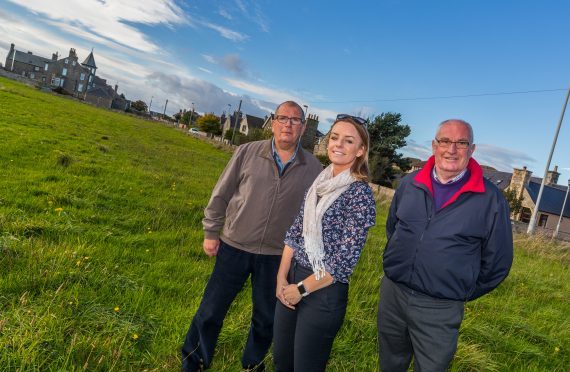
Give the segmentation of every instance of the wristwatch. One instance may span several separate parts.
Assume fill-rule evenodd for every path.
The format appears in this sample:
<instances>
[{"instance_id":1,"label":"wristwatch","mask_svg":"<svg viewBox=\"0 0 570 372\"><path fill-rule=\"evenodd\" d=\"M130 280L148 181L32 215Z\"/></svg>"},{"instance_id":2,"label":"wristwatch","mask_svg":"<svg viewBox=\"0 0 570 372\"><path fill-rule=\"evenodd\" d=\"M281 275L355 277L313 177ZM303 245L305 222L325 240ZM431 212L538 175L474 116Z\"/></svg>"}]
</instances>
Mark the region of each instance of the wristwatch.
<instances>
[{"instance_id":1,"label":"wristwatch","mask_svg":"<svg viewBox=\"0 0 570 372\"><path fill-rule=\"evenodd\" d=\"M300 281L297 285L299 292L303 298L309 295L309 293L305 288L303 282L304 281Z\"/></svg>"}]
</instances>

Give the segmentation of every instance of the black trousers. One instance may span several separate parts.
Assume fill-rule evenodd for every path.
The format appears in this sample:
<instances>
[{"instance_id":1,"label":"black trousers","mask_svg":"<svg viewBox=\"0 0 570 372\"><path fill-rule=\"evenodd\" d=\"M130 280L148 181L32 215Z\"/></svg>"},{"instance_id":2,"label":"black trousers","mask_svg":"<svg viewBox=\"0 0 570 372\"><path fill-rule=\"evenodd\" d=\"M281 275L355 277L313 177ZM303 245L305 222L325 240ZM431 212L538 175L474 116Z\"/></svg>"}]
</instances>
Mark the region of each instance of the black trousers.
<instances>
[{"instance_id":1,"label":"black trousers","mask_svg":"<svg viewBox=\"0 0 570 372\"><path fill-rule=\"evenodd\" d=\"M414 371L445 371L451 362L457 347L459 329L463 318L464 310L464 302L434 298L417 292L393 282L384 275L381 284L378 314L378 330L380 369L385 372L403 372L407 371L413 355L414 361Z\"/></svg>"},{"instance_id":2,"label":"black trousers","mask_svg":"<svg viewBox=\"0 0 570 372\"><path fill-rule=\"evenodd\" d=\"M182 347L182 371L198 371L201 365L205 370L210 365L221 328L228 309L250 275L252 284L252 299L253 305L252 318L248 338L242 356L242 364L244 368L261 364L270 347L272 339L275 299L276 278L281 257L276 255L265 255L248 253L221 242L213 271L208 282L200 305L193 319Z\"/></svg>"},{"instance_id":3,"label":"black trousers","mask_svg":"<svg viewBox=\"0 0 570 372\"><path fill-rule=\"evenodd\" d=\"M348 298L348 284L340 283L335 283L305 297L296 305L296 309L292 310L286 307L278 300L275 312L273 356L276 372L289 371L307 372L314 371L325 371L326 365L330 355L334 339L343 322L346 310ZM297 283L313 273L312 270L296 264L294 260L289 274L289 283Z\"/></svg>"}]
</instances>

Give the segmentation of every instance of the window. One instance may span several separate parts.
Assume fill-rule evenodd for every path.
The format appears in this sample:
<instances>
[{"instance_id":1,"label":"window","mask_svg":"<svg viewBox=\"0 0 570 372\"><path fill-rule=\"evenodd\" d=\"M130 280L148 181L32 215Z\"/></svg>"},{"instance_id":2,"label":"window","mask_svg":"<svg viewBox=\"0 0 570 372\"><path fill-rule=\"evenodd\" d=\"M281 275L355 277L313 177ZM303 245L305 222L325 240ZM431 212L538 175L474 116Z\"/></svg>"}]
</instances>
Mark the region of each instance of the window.
<instances>
[{"instance_id":1,"label":"window","mask_svg":"<svg viewBox=\"0 0 570 372\"><path fill-rule=\"evenodd\" d=\"M84 81L85 77L85 73L81 73L80 76L80 81Z\"/></svg>"},{"instance_id":2,"label":"window","mask_svg":"<svg viewBox=\"0 0 570 372\"><path fill-rule=\"evenodd\" d=\"M30 78L33 79L35 78L35 73L30 73Z\"/></svg>"},{"instance_id":3,"label":"window","mask_svg":"<svg viewBox=\"0 0 570 372\"><path fill-rule=\"evenodd\" d=\"M89 77L89 82L91 83L93 81L93 77L91 74Z\"/></svg>"},{"instance_id":4,"label":"window","mask_svg":"<svg viewBox=\"0 0 570 372\"><path fill-rule=\"evenodd\" d=\"M38 66L34 66L34 71L39 71L40 69L40 67Z\"/></svg>"},{"instance_id":5,"label":"window","mask_svg":"<svg viewBox=\"0 0 570 372\"><path fill-rule=\"evenodd\" d=\"M60 79L60 83L59 86L62 87L64 86L65 80L66 79Z\"/></svg>"},{"instance_id":6,"label":"window","mask_svg":"<svg viewBox=\"0 0 570 372\"><path fill-rule=\"evenodd\" d=\"M68 59L65 59L64 63L67 64L68 64L69 60L68 62Z\"/></svg>"},{"instance_id":7,"label":"window","mask_svg":"<svg viewBox=\"0 0 570 372\"><path fill-rule=\"evenodd\" d=\"M49 66L49 64L47 63L45 63L44 70L47 71Z\"/></svg>"},{"instance_id":8,"label":"window","mask_svg":"<svg viewBox=\"0 0 570 372\"><path fill-rule=\"evenodd\" d=\"M519 219L521 222L528 223L530 222L531 214L531 212L529 208L525 207L523 207L521 211L521 214Z\"/></svg>"},{"instance_id":9,"label":"window","mask_svg":"<svg viewBox=\"0 0 570 372\"><path fill-rule=\"evenodd\" d=\"M67 75L67 68L63 68L62 71L62 75L65 76Z\"/></svg>"},{"instance_id":10,"label":"window","mask_svg":"<svg viewBox=\"0 0 570 372\"><path fill-rule=\"evenodd\" d=\"M46 82L46 78L44 75L42 78L42 82L45 83Z\"/></svg>"},{"instance_id":11,"label":"window","mask_svg":"<svg viewBox=\"0 0 570 372\"><path fill-rule=\"evenodd\" d=\"M548 215L544 214L541 214L539 218L538 225L538 226L545 227L546 227L547 219L548 219Z\"/></svg>"},{"instance_id":12,"label":"window","mask_svg":"<svg viewBox=\"0 0 570 372\"><path fill-rule=\"evenodd\" d=\"M77 88L77 91L82 92L83 90L83 84L79 84Z\"/></svg>"},{"instance_id":13,"label":"window","mask_svg":"<svg viewBox=\"0 0 570 372\"><path fill-rule=\"evenodd\" d=\"M74 61L76 60L72 61L72 65L75 66L76 65L76 61Z\"/></svg>"}]
</instances>

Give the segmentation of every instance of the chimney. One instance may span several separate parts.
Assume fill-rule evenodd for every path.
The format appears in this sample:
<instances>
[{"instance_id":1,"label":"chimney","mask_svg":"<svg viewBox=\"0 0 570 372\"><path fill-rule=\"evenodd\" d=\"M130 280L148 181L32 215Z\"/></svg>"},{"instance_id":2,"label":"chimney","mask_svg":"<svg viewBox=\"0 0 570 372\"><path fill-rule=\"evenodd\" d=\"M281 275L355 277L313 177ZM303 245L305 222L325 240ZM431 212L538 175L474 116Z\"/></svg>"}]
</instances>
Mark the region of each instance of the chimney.
<instances>
[{"instance_id":1,"label":"chimney","mask_svg":"<svg viewBox=\"0 0 570 372\"><path fill-rule=\"evenodd\" d=\"M116 83L114 89L114 90L117 95L118 88L118 86Z\"/></svg>"},{"instance_id":2,"label":"chimney","mask_svg":"<svg viewBox=\"0 0 570 372\"><path fill-rule=\"evenodd\" d=\"M57 61L58 57L58 52L54 53L52 55L52 61Z\"/></svg>"},{"instance_id":3,"label":"chimney","mask_svg":"<svg viewBox=\"0 0 570 372\"><path fill-rule=\"evenodd\" d=\"M26 52L30 55L34 54L30 51Z\"/></svg>"},{"instance_id":4,"label":"chimney","mask_svg":"<svg viewBox=\"0 0 570 372\"><path fill-rule=\"evenodd\" d=\"M516 191L516 198L522 197L524 189L529 184L532 173L531 171L528 171L526 165L521 169L514 168L510 184L508 189L512 189Z\"/></svg>"},{"instance_id":5,"label":"chimney","mask_svg":"<svg viewBox=\"0 0 570 372\"><path fill-rule=\"evenodd\" d=\"M547 173L545 185L551 185L556 184L558 183L558 179L561 173L557 172L558 167L559 166L555 165L554 170L550 171L550 169Z\"/></svg>"},{"instance_id":6,"label":"chimney","mask_svg":"<svg viewBox=\"0 0 570 372\"><path fill-rule=\"evenodd\" d=\"M15 46L15 44L13 43L11 43L10 52L12 52L14 50Z\"/></svg>"},{"instance_id":7,"label":"chimney","mask_svg":"<svg viewBox=\"0 0 570 372\"><path fill-rule=\"evenodd\" d=\"M70 48L69 55L70 58L75 58L77 57L76 52L74 48Z\"/></svg>"}]
</instances>

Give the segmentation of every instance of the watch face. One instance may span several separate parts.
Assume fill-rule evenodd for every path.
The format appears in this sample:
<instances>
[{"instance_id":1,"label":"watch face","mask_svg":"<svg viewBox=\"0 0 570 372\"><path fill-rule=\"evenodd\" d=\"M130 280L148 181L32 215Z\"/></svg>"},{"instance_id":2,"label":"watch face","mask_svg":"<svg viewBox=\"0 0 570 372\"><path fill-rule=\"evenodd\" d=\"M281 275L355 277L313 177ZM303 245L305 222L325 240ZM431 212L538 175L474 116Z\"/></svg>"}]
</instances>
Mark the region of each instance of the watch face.
<instances>
[{"instance_id":1,"label":"watch face","mask_svg":"<svg viewBox=\"0 0 570 372\"><path fill-rule=\"evenodd\" d=\"M297 284L298 288L298 289L301 295L304 296L308 295L308 294L305 288L303 283L301 282Z\"/></svg>"}]
</instances>

